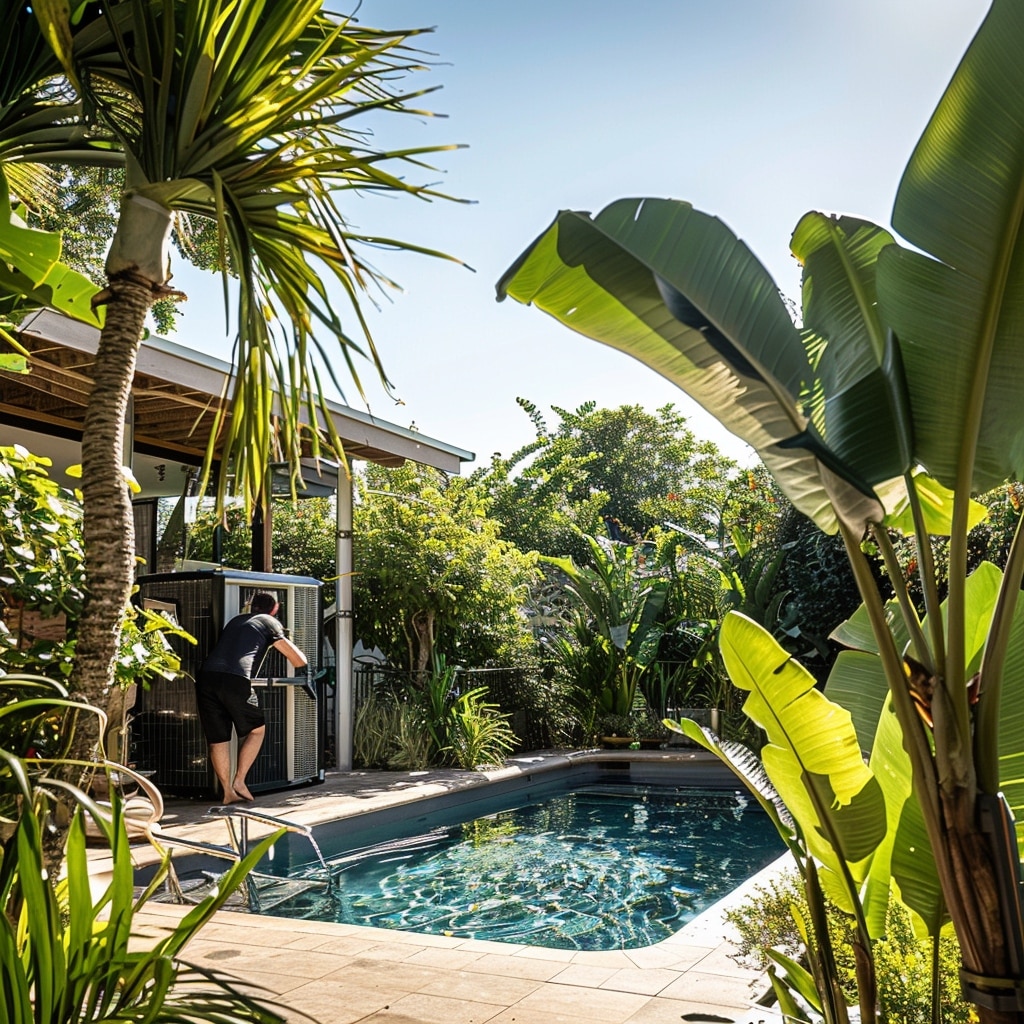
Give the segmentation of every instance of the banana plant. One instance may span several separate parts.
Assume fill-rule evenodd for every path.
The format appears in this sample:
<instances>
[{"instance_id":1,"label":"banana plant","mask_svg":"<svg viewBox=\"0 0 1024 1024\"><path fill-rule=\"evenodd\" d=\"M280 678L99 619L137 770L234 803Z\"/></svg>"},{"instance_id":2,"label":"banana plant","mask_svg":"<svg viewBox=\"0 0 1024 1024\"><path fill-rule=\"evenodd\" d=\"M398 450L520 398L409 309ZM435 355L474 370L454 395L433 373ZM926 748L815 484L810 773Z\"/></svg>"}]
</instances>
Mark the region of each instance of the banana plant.
<instances>
[{"instance_id":1,"label":"banana plant","mask_svg":"<svg viewBox=\"0 0 1024 1024\"><path fill-rule=\"evenodd\" d=\"M1024 571L1024 542L1018 529L974 666L967 566L971 496L1024 473L1024 363L1020 356L1024 294L1024 198L1024 8L1013 0L994 0L911 156L897 191L891 230L860 220L812 211L797 225L791 248L803 265L803 317L796 326L768 272L726 226L686 203L662 199L623 199L595 215L564 211L499 280L498 294L538 306L575 330L631 354L675 382L756 449L790 499L822 528L843 536L911 765L914 791L962 952L961 983L985 1023L1024 1020L1024 934L1018 853L1009 806L1000 791L1000 723L1006 713L1005 683L1023 657L1014 613ZM942 610L921 483L921 470L952 493L947 608ZM913 606L884 521L901 504L905 504L917 543L923 610ZM861 545L874 544L885 565L900 625L895 633Z\"/></svg>"},{"instance_id":2,"label":"banana plant","mask_svg":"<svg viewBox=\"0 0 1024 1024\"><path fill-rule=\"evenodd\" d=\"M783 815L769 812L794 858L804 884L812 919L797 922L804 934L811 970L805 978L801 967L780 956L771 977L778 992L791 988L827 1019L844 1019L845 1009L836 1001L837 981L829 968L828 932L822 904L823 893L854 919L855 951L861 1020L877 1018L877 988L872 951L874 941L884 934L888 901L898 895L935 943L947 918L929 843L921 831L919 806L911 791L909 761L902 747L898 723L878 694L872 678L873 703L861 699L856 714L816 689L814 678L757 623L738 612L730 612L722 623L721 640L723 659L734 683L748 694L743 711L766 732L767 742L758 759L745 750L742 757L694 722L670 723L722 758L764 806L765 776L787 812ZM860 658L878 662L877 656L850 651L854 664L839 662L826 690L862 697L858 674L873 671ZM864 762L862 750L871 750L870 764Z\"/></svg>"},{"instance_id":3,"label":"banana plant","mask_svg":"<svg viewBox=\"0 0 1024 1024\"><path fill-rule=\"evenodd\" d=\"M643 573L639 553L631 546L582 534L591 549L591 565L578 567L572 558L542 557L542 561L554 566L562 573L562 588L570 608L570 631L583 650L588 669L585 676L594 688L598 706L603 714L628 717L632 710L640 678L655 658L665 628L660 619L669 595L670 581L665 575ZM566 663L580 664L575 648L569 641L553 646Z\"/></svg>"}]
</instances>

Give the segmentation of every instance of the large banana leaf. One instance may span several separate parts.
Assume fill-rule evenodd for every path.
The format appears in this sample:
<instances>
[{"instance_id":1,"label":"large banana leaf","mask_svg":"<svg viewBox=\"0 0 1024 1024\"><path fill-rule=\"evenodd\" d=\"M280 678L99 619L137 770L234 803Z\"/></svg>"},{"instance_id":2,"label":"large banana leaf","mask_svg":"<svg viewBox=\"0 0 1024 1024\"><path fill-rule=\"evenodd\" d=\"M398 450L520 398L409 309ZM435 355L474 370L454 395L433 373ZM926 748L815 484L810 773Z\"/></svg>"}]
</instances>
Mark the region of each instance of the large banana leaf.
<instances>
[{"instance_id":1,"label":"large banana leaf","mask_svg":"<svg viewBox=\"0 0 1024 1024\"><path fill-rule=\"evenodd\" d=\"M862 896L865 916L870 934L876 938L884 933L892 879L896 881L901 899L920 918L927 934L935 935L945 921L945 906L931 849L918 800L912 791L912 767L902 741L902 731L892 709L887 680L879 656L859 651L845 651L837 658L824 690L829 699L851 711L863 749L870 753L869 767L878 780L885 798L886 834L874 852Z\"/></svg>"},{"instance_id":2,"label":"large banana leaf","mask_svg":"<svg viewBox=\"0 0 1024 1024\"><path fill-rule=\"evenodd\" d=\"M67 315L95 326L102 323L102 318L91 309L90 300L98 290L95 284L83 275L61 263L61 237L59 233L30 228L11 208L6 179L0 168L0 298L6 295L61 311Z\"/></svg>"},{"instance_id":3,"label":"large banana leaf","mask_svg":"<svg viewBox=\"0 0 1024 1024\"><path fill-rule=\"evenodd\" d=\"M748 692L744 712L766 732L769 741L761 753L765 769L801 830L810 851L837 879L846 879L848 905L858 898L854 887L863 879L869 859L886 835L886 810L882 789L863 759L849 712L830 701L816 688L813 677L786 653L767 631L740 613L730 612L723 621L719 646L732 683Z\"/></svg>"},{"instance_id":4,"label":"large banana leaf","mask_svg":"<svg viewBox=\"0 0 1024 1024\"><path fill-rule=\"evenodd\" d=\"M812 417L829 446L876 484L889 477L897 477L912 464L912 426L898 347L879 316L874 275L880 251L895 242L890 232L870 222L847 216L830 216L812 210L800 220L791 238L791 251L803 266L802 289L803 325L813 336L807 342L812 358L816 360L815 389L808 402ZM877 418L881 417L891 434L881 435Z\"/></svg>"},{"instance_id":5,"label":"large banana leaf","mask_svg":"<svg viewBox=\"0 0 1024 1024\"><path fill-rule=\"evenodd\" d=\"M895 440L901 437L878 368L887 357L885 347L861 346L855 358L835 352L824 358L822 337L796 328L773 280L747 247L721 221L677 200L627 199L614 202L595 217L567 210L524 252L498 283L498 296L534 304L578 332L626 352L674 382L756 450L794 504L826 530L834 533L838 516L859 533L867 520L881 518L883 508L873 488L906 469ZM878 228L846 221L837 232L803 232L808 258L823 282L842 279L828 255L852 245L858 258L846 260L846 294L861 290L873 271ZM823 406L814 374L820 362L838 388ZM823 324L836 325L828 301L820 300Z\"/></svg>"},{"instance_id":6,"label":"large banana leaf","mask_svg":"<svg viewBox=\"0 0 1024 1024\"><path fill-rule=\"evenodd\" d=\"M915 429L915 455L941 483L963 493L984 491L1024 471L1024 363L1019 356L1024 319L1024 62L1020 58L1020 40L1024 39L1024 6L1016 0L996 0L959 66L908 163L896 196L892 226L921 252L892 247L880 254L877 285L883 314L898 335L907 376Z\"/></svg>"},{"instance_id":7,"label":"large banana leaf","mask_svg":"<svg viewBox=\"0 0 1024 1024\"><path fill-rule=\"evenodd\" d=\"M1007 655L1003 668L1002 695L998 729L999 769L999 782L1001 791L1008 801L1016 822L1019 850L1024 858L1024 609L1018 601L1015 612Z\"/></svg>"}]
</instances>

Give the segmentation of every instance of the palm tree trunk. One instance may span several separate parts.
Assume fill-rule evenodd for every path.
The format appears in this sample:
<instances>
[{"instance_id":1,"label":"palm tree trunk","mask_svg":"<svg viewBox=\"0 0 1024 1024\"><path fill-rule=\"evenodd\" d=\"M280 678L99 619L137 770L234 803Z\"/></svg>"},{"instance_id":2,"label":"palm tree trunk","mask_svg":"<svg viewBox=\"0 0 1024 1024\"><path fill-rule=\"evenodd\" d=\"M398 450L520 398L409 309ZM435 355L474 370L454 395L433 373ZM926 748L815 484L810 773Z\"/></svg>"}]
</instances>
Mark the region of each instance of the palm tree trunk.
<instances>
[{"instance_id":1,"label":"palm tree trunk","mask_svg":"<svg viewBox=\"0 0 1024 1024\"><path fill-rule=\"evenodd\" d=\"M123 615L133 585L135 558L133 512L123 472L123 435L127 409L145 317L153 301L153 289L142 280L122 278L111 282L107 314L94 365L94 387L87 406L82 444L83 531L85 543L87 596L79 626L73 689L78 697L102 708L107 707ZM81 743L76 735L75 748L81 755L90 756L96 745L98 731L94 716L83 716Z\"/></svg>"}]
</instances>

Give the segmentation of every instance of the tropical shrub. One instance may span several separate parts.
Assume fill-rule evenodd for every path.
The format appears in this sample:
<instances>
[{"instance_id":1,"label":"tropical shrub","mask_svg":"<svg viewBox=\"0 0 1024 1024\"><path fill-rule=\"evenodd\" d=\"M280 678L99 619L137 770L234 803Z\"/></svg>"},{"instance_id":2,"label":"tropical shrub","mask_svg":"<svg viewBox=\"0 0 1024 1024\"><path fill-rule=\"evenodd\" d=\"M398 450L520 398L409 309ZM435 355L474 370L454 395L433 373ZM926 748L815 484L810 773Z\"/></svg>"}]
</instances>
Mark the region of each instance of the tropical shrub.
<instances>
[{"instance_id":1,"label":"tropical shrub","mask_svg":"<svg viewBox=\"0 0 1024 1024\"><path fill-rule=\"evenodd\" d=\"M534 558L501 539L499 524L488 515L489 499L482 489L460 478L449 479L427 467L407 465L395 470L369 465L356 479L353 596L356 622L363 642L381 648L391 665L415 672L428 672L436 652L452 663L475 667L523 665L533 660L535 644L523 607L537 575Z\"/></svg>"},{"instance_id":2,"label":"tropical shrub","mask_svg":"<svg viewBox=\"0 0 1024 1024\"><path fill-rule=\"evenodd\" d=\"M359 705L353 720L353 762L358 767L383 769L390 766L389 762L394 753L398 737L402 731L401 717L405 706L393 695L373 693Z\"/></svg>"},{"instance_id":3,"label":"tropical shrub","mask_svg":"<svg viewBox=\"0 0 1024 1024\"><path fill-rule=\"evenodd\" d=\"M55 679L66 679L72 674L77 643L77 627L86 596L81 501L74 492L59 485L49 475L51 460L31 454L21 446L0 447L0 667L0 672L39 673ZM124 612L114 679L122 690L135 682L143 686L176 673L181 663L165 636L172 634L188 638L187 634L156 613L129 605Z\"/></svg>"},{"instance_id":4,"label":"tropical shrub","mask_svg":"<svg viewBox=\"0 0 1024 1024\"><path fill-rule=\"evenodd\" d=\"M84 791L58 778L67 764L61 757L77 715L103 713L80 703L67 701L65 689L51 679L7 676L0 711L0 1018L11 1024L80 1024L147 1019L231 1022L283 1022L285 1018L257 997L253 985L189 967L180 955L279 836L267 837L222 877L215 893L191 910L166 936L147 949L133 934L132 919L157 892L168 871L169 853L141 898L135 896L133 863L120 800L114 790L109 810L101 808ZM111 879L103 890L94 895L86 844L87 819L109 847ZM55 870L50 847L53 814L71 806L66 848L59 853L63 870ZM48 722L44 744L39 747L41 720Z\"/></svg>"},{"instance_id":5,"label":"tropical shrub","mask_svg":"<svg viewBox=\"0 0 1024 1024\"><path fill-rule=\"evenodd\" d=\"M589 564L580 566L571 558L543 558L560 573L564 613L547 647L580 693L579 704L592 706L594 714L628 716L632 711L640 680L648 666L655 660L665 627L660 620L668 596L669 580L659 569L647 570L643 550L627 544L590 536L584 538L591 552Z\"/></svg>"},{"instance_id":6,"label":"tropical shrub","mask_svg":"<svg viewBox=\"0 0 1024 1024\"><path fill-rule=\"evenodd\" d=\"M365 767L384 767L401 770L421 770L430 766L451 765L467 769L502 764L515 745L516 738L508 723L509 715L502 713L497 705L487 700L487 688L482 686L460 689L463 678L457 668L446 665L443 659L437 659L433 671L424 677L408 682L394 692L375 692L358 708L354 725L353 756L355 763Z\"/></svg>"},{"instance_id":7,"label":"tropical shrub","mask_svg":"<svg viewBox=\"0 0 1024 1024\"><path fill-rule=\"evenodd\" d=\"M485 687L478 687L458 695L449 713L449 748L452 758L457 766L464 769L501 765L514 746L515 736L508 724L508 716L501 713L497 705L485 700L487 691Z\"/></svg>"},{"instance_id":8,"label":"tropical shrub","mask_svg":"<svg viewBox=\"0 0 1024 1024\"><path fill-rule=\"evenodd\" d=\"M933 1017L931 984L933 955L939 954L938 973L942 983L940 999L943 1024L967 1024L978 1019L970 1004L963 999L956 976L961 953L955 937L949 929L944 930L937 945L914 934L910 916L897 901L889 902L885 937L875 944L874 951L878 982L879 1024L931 1024ZM738 934L736 960L748 967L765 971L773 962L765 952L771 948L798 959L804 945L797 921L810 917L805 894L799 879L793 872L785 872L778 878L755 888L745 900L726 911L725 918ZM848 999L856 1000L856 977L854 939L849 916L827 899L826 911L842 985Z\"/></svg>"}]
</instances>

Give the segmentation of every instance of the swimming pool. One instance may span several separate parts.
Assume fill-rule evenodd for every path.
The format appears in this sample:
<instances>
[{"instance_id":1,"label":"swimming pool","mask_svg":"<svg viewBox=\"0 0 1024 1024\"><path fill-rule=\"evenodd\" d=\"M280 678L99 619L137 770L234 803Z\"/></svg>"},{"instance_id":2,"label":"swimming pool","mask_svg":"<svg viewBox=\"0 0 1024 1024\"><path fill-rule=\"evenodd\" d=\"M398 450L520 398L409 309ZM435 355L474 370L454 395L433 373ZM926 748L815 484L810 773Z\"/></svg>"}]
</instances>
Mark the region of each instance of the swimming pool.
<instances>
[{"instance_id":1,"label":"swimming pool","mask_svg":"<svg viewBox=\"0 0 1024 1024\"><path fill-rule=\"evenodd\" d=\"M769 821L743 792L635 782L594 772L515 788L504 793L415 812L408 807L383 821L342 820L317 833L333 878L329 887L322 884L324 871L297 837L281 845L260 871L282 879L283 895L264 885L261 914L365 925L559 948L598 950L638 948L661 941L779 855L783 847Z\"/></svg>"}]
</instances>

